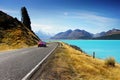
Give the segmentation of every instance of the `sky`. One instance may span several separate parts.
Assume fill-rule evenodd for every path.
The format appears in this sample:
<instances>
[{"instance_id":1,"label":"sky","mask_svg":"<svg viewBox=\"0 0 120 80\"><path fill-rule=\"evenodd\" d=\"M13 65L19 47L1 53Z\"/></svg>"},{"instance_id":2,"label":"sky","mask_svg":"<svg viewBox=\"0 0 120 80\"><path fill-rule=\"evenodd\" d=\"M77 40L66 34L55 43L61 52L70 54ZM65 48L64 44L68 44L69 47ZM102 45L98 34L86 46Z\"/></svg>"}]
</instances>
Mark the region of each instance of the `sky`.
<instances>
[{"instance_id":1,"label":"sky","mask_svg":"<svg viewBox=\"0 0 120 80\"><path fill-rule=\"evenodd\" d=\"M63 32L69 29L73 29L71 30L78 29L85 30L92 33L98 33L103 31L107 31L114 28L119 29L120 29L120 0L0 0L0 10L1 10L14 17L17 17L20 21L21 19L21 7L25 6L26 7L31 20L31 22L32 30L35 32L41 31L46 33L49 34L53 35L59 32Z\"/></svg>"}]
</instances>

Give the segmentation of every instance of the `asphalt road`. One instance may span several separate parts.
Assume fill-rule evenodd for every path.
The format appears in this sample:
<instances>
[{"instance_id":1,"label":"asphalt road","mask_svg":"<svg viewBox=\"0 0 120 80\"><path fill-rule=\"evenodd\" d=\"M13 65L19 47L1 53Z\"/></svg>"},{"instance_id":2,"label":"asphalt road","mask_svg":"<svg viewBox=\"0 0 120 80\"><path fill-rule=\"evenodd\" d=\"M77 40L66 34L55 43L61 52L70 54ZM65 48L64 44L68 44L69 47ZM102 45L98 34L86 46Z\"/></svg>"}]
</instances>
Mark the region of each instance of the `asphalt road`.
<instances>
[{"instance_id":1,"label":"asphalt road","mask_svg":"<svg viewBox=\"0 0 120 80\"><path fill-rule=\"evenodd\" d=\"M11 51L4 52L0 52L0 80L20 80L31 70L50 52L57 46L57 43L53 43L49 44L46 48L40 47L42 48L34 47L22 49Z\"/></svg>"}]
</instances>

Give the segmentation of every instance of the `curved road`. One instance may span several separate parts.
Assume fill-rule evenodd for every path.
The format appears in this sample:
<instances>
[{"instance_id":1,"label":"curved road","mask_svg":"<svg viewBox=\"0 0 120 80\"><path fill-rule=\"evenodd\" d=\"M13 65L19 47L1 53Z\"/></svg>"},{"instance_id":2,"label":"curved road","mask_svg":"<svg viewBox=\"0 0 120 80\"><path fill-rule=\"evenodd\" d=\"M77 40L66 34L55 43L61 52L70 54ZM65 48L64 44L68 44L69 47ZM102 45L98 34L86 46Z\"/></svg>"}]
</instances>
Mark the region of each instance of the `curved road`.
<instances>
[{"instance_id":1,"label":"curved road","mask_svg":"<svg viewBox=\"0 0 120 80\"><path fill-rule=\"evenodd\" d=\"M0 80L20 80L31 70L50 52L56 47L57 47L57 43L52 43L47 46L49 47L43 48L44 47L38 48L39 47L34 47L22 49L11 51L4 52L0 52Z\"/></svg>"}]
</instances>

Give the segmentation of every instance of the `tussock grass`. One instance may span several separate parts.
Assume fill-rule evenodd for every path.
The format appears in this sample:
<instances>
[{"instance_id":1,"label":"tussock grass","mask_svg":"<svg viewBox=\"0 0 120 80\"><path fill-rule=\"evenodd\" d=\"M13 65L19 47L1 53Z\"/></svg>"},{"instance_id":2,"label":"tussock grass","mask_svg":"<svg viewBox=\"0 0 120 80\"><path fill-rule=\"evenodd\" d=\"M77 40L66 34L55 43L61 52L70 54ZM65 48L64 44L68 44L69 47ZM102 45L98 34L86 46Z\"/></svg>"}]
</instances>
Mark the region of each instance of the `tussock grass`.
<instances>
[{"instance_id":1,"label":"tussock grass","mask_svg":"<svg viewBox=\"0 0 120 80\"><path fill-rule=\"evenodd\" d=\"M40 77L40 80L42 79L43 80L119 80L120 78L119 73L120 75L120 65L118 64L117 63L115 67L111 67L107 66L104 64L105 62L104 60L96 59L94 59L86 54L84 54L84 53L77 50L70 46L63 43L62 42L62 46L58 48L58 49L55 53L55 54L51 60L49 60L49 62L45 68L45 69Z\"/></svg>"},{"instance_id":2,"label":"tussock grass","mask_svg":"<svg viewBox=\"0 0 120 80\"><path fill-rule=\"evenodd\" d=\"M115 59L112 57L110 57L106 59L105 62L106 65L109 66L115 67Z\"/></svg>"}]
</instances>

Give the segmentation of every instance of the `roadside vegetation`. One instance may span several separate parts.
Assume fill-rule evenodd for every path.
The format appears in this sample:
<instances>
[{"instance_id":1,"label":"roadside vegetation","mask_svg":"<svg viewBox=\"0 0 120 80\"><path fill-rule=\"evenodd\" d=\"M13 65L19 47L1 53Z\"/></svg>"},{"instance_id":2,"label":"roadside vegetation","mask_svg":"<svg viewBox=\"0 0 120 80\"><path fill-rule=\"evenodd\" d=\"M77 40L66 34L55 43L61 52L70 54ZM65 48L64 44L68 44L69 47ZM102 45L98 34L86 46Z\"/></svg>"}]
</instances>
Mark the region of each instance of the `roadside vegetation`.
<instances>
[{"instance_id":1,"label":"roadside vegetation","mask_svg":"<svg viewBox=\"0 0 120 80\"><path fill-rule=\"evenodd\" d=\"M69 45L62 43L60 47L56 50L55 55L52 56L52 59L49 60L47 65L43 71L40 77L40 80L119 80L120 78L119 73L120 75L120 65L116 63L115 65L115 60L113 58L109 58L104 61L104 60L97 59L90 56L86 54L79 50L74 49L72 45L72 47Z\"/></svg>"}]
</instances>

